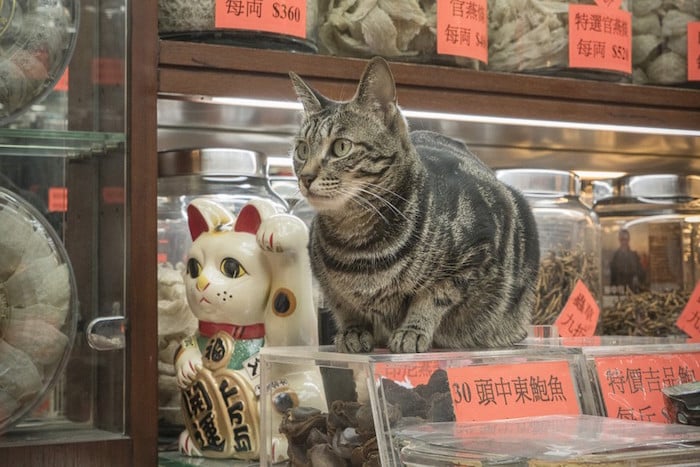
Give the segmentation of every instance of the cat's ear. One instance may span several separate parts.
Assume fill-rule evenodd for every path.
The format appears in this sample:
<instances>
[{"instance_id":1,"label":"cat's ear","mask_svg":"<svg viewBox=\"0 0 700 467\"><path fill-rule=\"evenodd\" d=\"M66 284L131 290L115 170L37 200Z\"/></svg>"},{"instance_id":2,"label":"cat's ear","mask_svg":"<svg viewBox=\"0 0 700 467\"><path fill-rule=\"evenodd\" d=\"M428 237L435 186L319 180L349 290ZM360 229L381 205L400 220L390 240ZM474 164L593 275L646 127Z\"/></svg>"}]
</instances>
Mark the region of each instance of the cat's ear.
<instances>
[{"instance_id":1,"label":"cat's ear","mask_svg":"<svg viewBox=\"0 0 700 467\"><path fill-rule=\"evenodd\" d=\"M326 107L329 101L317 91L310 86L304 81L294 72L290 72L289 75L296 93L303 106L305 113L310 114L316 113L322 110Z\"/></svg>"},{"instance_id":2,"label":"cat's ear","mask_svg":"<svg viewBox=\"0 0 700 467\"><path fill-rule=\"evenodd\" d=\"M277 208L269 201L262 199L253 199L246 204L241 210L236 220L233 231L250 233L254 235L256 234L263 220L278 212Z\"/></svg>"},{"instance_id":3,"label":"cat's ear","mask_svg":"<svg viewBox=\"0 0 700 467\"><path fill-rule=\"evenodd\" d=\"M375 57L369 61L361 78L354 99L355 102L361 106L374 111L379 111L388 116L392 116L395 112L397 103L395 81L388 64L382 57Z\"/></svg>"},{"instance_id":4,"label":"cat's ear","mask_svg":"<svg viewBox=\"0 0 700 467\"><path fill-rule=\"evenodd\" d=\"M187 208L188 224L192 240L195 240L203 233L215 230L225 225L231 224L234 219L232 213L220 204L204 198L196 198L190 202Z\"/></svg>"}]
</instances>

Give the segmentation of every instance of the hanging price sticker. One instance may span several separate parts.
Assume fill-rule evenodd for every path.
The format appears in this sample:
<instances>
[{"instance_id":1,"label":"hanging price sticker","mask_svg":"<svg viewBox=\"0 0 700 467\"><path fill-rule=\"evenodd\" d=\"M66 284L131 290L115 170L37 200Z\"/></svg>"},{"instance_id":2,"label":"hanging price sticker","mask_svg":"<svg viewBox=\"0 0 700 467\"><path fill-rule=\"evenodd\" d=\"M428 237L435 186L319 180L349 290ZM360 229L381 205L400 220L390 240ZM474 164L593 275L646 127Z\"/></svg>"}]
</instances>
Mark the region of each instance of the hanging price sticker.
<instances>
[{"instance_id":1,"label":"hanging price sticker","mask_svg":"<svg viewBox=\"0 0 700 467\"><path fill-rule=\"evenodd\" d=\"M562 311L554 323L557 327L560 337L584 337L593 336L595 332L600 314L600 309L590 291L586 286L584 282L579 279L576 284L565 305Z\"/></svg>"},{"instance_id":2,"label":"hanging price sticker","mask_svg":"<svg viewBox=\"0 0 700 467\"><path fill-rule=\"evenodd\" d=\"M484 63L488 63L488 21L487 0L474 0L470 1L460 0L438 0L437 7L437 53L477 59Z\"/></svg>"},{"instance_id":3,"label":"hanging price sticker","mask_svg":"<svg viewBox=\"0 0 700 467\"><path fill-rule=\"evenodd\" d=\"M252 0L216 0L215 11L215 28L222 28L261 31L289 35L306 39L306 25L307 17L306 0L282 0L274 1Z\"/></svg>"},{"instance_id":4,"label":"hanging price sticker","mask_svg":"<svg viewBox=\"0 0 700 467\"><path fill-rule=\"evenodd\" d=\"M580 413L577 395L567 360L496 365L479 365L447 369L455 415L458 422L492 420L542 415L564 414L573 415Z\"/></svg>"},{"instance_id":5,"label":"hanging price sticker","mask_svg":"<svg viewBox=\"0 0 700 467\"><path fill-rule=\"evenodd\" d=\"M679 316L675 325L692 338L700 338L700 282L698 282L688 302Z\"/></svg>"},{"instance_id":6,"label":"hanging price sticker","mask_svg":"<svg viewBox=\"0 0 700 467\"><path fill-rule=\"evenodd\" d=\"M671 423L664 405L662 388L695 381L700 374L700 352L694 353L662 354L622 356L598 357L594 358L600 392L601 392L608 417L633 420Z\"/></svg>"},{"instance_id":7,"label":"hanging price sticker","mask_svg":"<svg viewBox=\"0 0 700 467\"><path fill-rule=\"evenodd\" d=\"M577 5L571 4L569 8L569 63L571 68L584 68L616 71L631 74L632 67L631 52L631 13L621 10L593 5Z\"/></svg>"},{"instance_id":8,"label":"hanging price sticker","mask_svg":"<svg viewBox=\"0 0 700 467\"><path fill-rule=\"evenodd\" d=\"M49 187L48 192L48 212L67 212L68 206L68 189L65 187Z\"/></svg>"},{"instance_id":9,"label":"hanging price sticker","mask_svg":"<svg viewBox=\"0 0 700 467\"><path fill-rule=\"evenodd\" d=\"M688 68L688 81L700 81L700 22L689 22L687 25L687 52Z\"/></svg>"}]
</instances>

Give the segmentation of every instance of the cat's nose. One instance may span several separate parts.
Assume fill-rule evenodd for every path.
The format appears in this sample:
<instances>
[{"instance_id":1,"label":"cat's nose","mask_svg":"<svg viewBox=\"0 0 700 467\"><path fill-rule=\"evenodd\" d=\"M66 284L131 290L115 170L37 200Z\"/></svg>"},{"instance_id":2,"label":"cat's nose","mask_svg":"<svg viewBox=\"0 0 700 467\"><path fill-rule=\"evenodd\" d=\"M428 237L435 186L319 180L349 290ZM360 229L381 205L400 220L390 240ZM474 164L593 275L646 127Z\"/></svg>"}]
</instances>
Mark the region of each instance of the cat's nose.
<instances>
[{"instance_id":1,"label":"cat's nose","mask_svg":"<svg viewBox=\"0 0 700 467\"><path fill-rule=\"evenodd\" d=\"M316 175L312 174L301 174L300 176L300 180L303 185L306 189L309 189L311 185L316 178Z\"/></svg>"}]
</instances>

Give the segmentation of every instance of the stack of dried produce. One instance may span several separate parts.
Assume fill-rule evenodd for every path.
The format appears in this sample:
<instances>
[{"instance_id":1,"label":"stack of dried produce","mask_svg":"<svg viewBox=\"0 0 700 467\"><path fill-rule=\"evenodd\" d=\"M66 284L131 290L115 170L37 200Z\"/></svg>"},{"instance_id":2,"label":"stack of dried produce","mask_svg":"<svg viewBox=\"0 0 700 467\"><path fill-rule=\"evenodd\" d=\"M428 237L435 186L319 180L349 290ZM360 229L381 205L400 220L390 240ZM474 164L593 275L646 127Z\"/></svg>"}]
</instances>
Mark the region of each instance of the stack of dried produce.
<instances>
[{"instance_id":1,"label":"stack of dried produce","mask_svg":"<svg viewBox=\"0 0 700 467\"><path fill-rule=\"evenodd\" d=\"M546 252L541 259L536 294L537 299L531 322L535 325L552 325L563 309L576 284L580 279L586 285L594 297L599 297L600 287L600 269L592 254L567 250Z\"/></svg>"},{"instance_id":2,"label":"stack of dried produce","mask_svg":"<svg viewBox=\"0 0 700 467\"><path fill-rule=\"evenodd\" d=\"M700 3L696 0L636 0L630 3L633 16L632 27L633 36L632 44L633 82L643 84L675 84L687 82L688 52L687 24L700 20Z\"/></svg>"},{"instance_id":3,"label":"stack of dried produce","mask_svg":"<svg viewBox=\"0 0 700 467\"><path fill-rule=\"evenodd\" d=\"M675 322L690 298L691 293L675 290L664 292L644 292L636 294L631 293L618 301L612 306L604 308L601 313L600 333L604 335L622 335L659 337L684 334L676 327Z\"/></svg>"}]
</instances>

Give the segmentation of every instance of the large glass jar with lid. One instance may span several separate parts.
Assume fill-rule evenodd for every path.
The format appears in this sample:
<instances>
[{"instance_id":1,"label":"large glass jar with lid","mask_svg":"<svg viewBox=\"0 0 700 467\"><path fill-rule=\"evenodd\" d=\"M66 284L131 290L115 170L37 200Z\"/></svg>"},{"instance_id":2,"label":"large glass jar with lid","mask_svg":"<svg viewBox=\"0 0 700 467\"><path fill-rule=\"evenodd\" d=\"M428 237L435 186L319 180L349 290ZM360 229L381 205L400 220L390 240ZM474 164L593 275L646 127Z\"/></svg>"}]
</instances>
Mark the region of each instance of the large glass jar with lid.
<instances>
[{"instance_id":1,"label":"large glass jar with lid","mask_svg":"<svg viewBox=\"0 0 700 467\"><path fill-rule=\"evenodd\" d=\"M538 229L540 249L540 267L537 291L537 303L533 314L532 325L551 325L556 320L579 281L583 282L596 300L600 301L600 228L596 214L581 201L581 183L579 177L568 171L541 169L505 169L497 171L497 176L501 181L518 189L525 195L533 211Z\"/></svg>"},{"instance_id":2,"label":"large glass jar with lid","mask_svg":"<svg viewBox=\"0 0 700 467\"><path fill-rule=\"evenodd\" d=\"M673 174L632 174L616 180L615 196L597 200L594 207L599 216L602 228L602 245L604 306L603 321L609 333L641 335L664 335L681 333L674 324L700 277L700 176Z\"/></svg>"}]
</instances>

